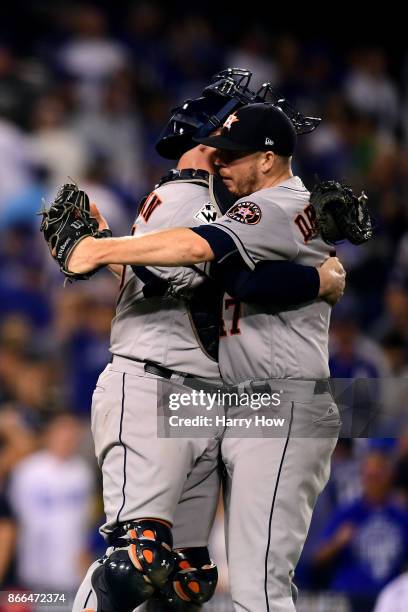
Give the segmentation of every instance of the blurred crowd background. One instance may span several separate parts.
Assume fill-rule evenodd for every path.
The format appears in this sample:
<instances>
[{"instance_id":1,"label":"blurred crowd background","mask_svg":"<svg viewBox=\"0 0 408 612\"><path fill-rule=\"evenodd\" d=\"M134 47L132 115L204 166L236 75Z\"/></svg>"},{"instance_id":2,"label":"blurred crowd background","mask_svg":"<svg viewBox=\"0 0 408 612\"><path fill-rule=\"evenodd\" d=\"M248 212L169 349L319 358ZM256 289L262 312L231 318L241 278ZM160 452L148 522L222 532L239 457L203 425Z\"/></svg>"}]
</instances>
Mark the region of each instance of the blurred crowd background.
<instances>
[{"instance_id":1,"label":"blurred crowd background","mask_svg":"<svg viewBox=\"0 0 408 612\"><path fill-rule=\"evenodd\" d=\"M105 271L91 281L63 287L62 278L40 237L38 212L42 199L52 200L58 186L71 177L95 200L117 236L129 233L139 200L170 166L155 153L154 144L173 106L198 94L214 73L230 65L254 70L253 87L269 80L306 114L324 117L315 133L300 138L294 167L310 188L316 176L345 180L356 190L366 190L376 226L375 240L360 248L342 244L338 250L348 273L348 287L342 302L334 308L331 338L331 370L334 378L405 378L408 373L408 55L358 36L349 38L347 45L304 32L300 35L278 29L275 22L225 9L221 19L183 3L136 2L84 4L43 1L14 6L0 25L0 590L28 588L73 592L90 560L105 550L97 529L102 517L99 474L95 466L89 428L90 401L96 378L109 360L109 330L118 285ZM297 576L303 594L299 610L361 612L373 610L380 591L400 575L378 612L397 611L392 592L407 593L408 543L408 432L401 428L399 438L341 439L335 452L331 479L318 504ZM213 536L213 557L223 561L221 512ZM219 603L212 610L230 610L222 602L222 592L228 590L225 566L222 562Z\"/></svg>"}]
</instances>

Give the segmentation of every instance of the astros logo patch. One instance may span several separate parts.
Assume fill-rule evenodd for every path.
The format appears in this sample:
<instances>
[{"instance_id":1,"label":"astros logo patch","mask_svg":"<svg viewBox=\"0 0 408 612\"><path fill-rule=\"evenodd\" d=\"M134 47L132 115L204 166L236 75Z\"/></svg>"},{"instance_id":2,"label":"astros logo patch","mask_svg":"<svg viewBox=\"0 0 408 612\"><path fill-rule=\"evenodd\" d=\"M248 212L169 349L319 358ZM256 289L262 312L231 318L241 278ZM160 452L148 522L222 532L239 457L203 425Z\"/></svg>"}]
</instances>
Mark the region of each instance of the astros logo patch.
<instances>
[{"instance_id":1,"label":"astros logo patch","mask_svg":"<svg viewBox=\"0 0 408 612\"><path fill-rule=\"evenodd\" d=\"M260 220L262 215L261 210L257 204L248 201L248 202L237 203L227 212L227 216L238 222L252 225L257 224Z\"/></svg>"},{"instance_id":2,"label":"astros logo patch","mask_svg":"<svg viewBox=\"0 0 408 612\"><path fill-rule=\"evenodd\" d=\"M235 115L237 114L233 113L229 115L225 122L224 121L223 127L229 130L230 130L233 123L239 121L239 118Z\"/></svg>"}]
</instances>

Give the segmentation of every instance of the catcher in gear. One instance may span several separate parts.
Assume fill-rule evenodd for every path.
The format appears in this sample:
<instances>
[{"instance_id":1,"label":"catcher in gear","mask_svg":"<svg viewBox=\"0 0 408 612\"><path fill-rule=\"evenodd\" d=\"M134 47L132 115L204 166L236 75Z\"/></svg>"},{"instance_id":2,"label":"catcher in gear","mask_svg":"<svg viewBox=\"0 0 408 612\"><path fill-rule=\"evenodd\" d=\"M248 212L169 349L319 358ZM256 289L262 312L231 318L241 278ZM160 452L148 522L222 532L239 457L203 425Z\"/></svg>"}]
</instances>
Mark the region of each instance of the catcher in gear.
<instances>
[{"instance_id":1,"label":"catcher in gear","mask_svg":"<svg viewBox=\"0 0 408 612\"><path fill-rule=\"evenodd\" d=\"M113 233L108 229L99 230L98 220L91 213L91 207L88 195L73 183L66 183L59 190L55 199L49 208L39 212L43 217L40 228L52 254L58 263L61 271L68 280L86 280L96 272L97 268L86 274L76 274L69 271L66 264L74 248L86 237L102 238L111 237Z\"/></svg>"}]
</instances>

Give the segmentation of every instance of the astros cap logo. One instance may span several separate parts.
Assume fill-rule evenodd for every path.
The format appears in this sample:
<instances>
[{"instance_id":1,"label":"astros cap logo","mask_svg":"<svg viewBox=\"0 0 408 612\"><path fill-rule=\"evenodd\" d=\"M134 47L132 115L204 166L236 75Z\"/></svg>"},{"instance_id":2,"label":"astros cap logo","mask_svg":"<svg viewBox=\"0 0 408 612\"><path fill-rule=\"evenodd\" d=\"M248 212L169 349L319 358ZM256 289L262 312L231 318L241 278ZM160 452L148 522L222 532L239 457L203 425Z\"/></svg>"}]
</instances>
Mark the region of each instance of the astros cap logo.
<instances>
[{"instance_id":1,"label":"astros cap logo","mask_svg":"<svg viewBox=\"0 0 408 612\"><path fill-rule=\"evenodd\" d=\"M226 120L223 125L223 127L229 130L230 130L233 123L239 121L239 118L234 114L236 113L231 113Z\"/></svg>"}]
</instances>

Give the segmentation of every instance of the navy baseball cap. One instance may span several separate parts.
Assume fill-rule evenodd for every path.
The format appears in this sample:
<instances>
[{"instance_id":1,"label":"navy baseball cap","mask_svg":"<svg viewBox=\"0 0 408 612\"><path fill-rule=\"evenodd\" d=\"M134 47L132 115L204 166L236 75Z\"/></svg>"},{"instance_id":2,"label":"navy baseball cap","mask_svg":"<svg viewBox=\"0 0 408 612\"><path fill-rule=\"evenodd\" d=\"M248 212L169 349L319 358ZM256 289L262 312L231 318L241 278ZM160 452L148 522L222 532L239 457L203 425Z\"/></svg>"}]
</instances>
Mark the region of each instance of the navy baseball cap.
<instances>
[{"instance_id":1,"label":"navy baseball cap","mask_svg":"<svg viewBox=\"0 0 408 612\"><path fill-rule=\"evenodd\" d=\"M296 143L296 131L291 121L281 109L273 105L265 103L256 103L244 106L229 115L223 124L220 135L204 138L193 138L197 142L212 147L234 151L265 151L270 150L281 156L292 156Z\"/></svg>"}]
</instances>

